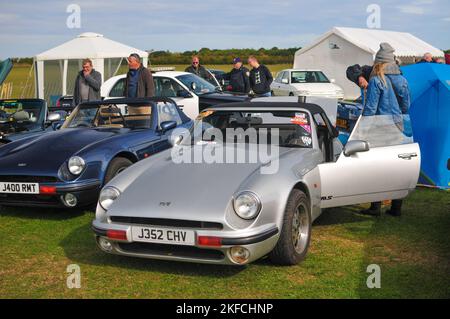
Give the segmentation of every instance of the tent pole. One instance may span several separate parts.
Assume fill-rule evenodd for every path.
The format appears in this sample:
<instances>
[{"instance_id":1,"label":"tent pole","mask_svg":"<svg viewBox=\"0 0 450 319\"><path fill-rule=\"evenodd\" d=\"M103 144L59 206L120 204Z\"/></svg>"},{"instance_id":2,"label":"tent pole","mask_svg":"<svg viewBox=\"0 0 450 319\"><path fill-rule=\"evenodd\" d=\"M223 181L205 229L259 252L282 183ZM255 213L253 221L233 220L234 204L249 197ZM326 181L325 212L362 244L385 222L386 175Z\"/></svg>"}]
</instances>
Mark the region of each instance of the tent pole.
<instances>
[{"instance_id":1,"label":"tent pole","mask_svg":"<svg viewBox=\"0 0 450 319\"><path fill-rule=\"evenodd\" d=\"M66 58L64 61L63 71L62 88L62 94L64 97L67 93L67 83L68 65L68 61Z\"/></svg>"}]
</instances>

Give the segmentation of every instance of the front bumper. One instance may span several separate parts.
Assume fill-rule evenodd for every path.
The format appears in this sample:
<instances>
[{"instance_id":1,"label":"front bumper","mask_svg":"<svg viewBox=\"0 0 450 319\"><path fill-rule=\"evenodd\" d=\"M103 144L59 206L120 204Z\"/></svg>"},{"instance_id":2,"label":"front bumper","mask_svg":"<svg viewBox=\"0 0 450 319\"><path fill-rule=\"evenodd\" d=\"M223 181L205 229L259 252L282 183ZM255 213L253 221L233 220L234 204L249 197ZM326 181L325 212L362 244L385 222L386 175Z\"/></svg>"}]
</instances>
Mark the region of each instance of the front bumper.
<instances>
[{"instance_id":1,"label":"front bumper","mask_svg":"<svg viewBox=\"0 0 450 319\"><path fill-rule=\"evenodd\" d=\"M58 183L39 183L39 186L52 187L56 187L56 192L49 194L44 193L36 194L0 194L0 205L10 206L31 207L42 207L69 208L64 203L63 199L66 194L71 193L77 198L77 204L72 208L88 206L96 203L101 189L101 184L100 180L94 179L79 181L72 183L56 182ZM25 179L23 182L27 182Z\"/></svg>"},{"instance_id":2,"label":"front bumper","mask_svg":"<svg viewBox=\"0 0 450 319\"><path fill-rule=\"evenodd\" d=\"M268 225L251 230L237 230L232 232L232 237L230 231L195 230L196 238L202 236L221 237L221 246L217 247L199 245L197 239L194 246L189 246L166 244L134 242L131 239L131 225L101 223L94 219L92 227L98 244L100 238L105 238L110 242L112 249L108 253L133 257L200 263L226 265L241 265L250 263L268 254L275 246L279 237L279 231L276 225ZM246 248L250 254L249 260L242 264L237 263L230 257L230 249L237 246ZM108 238L108 230L125 231L127 235L127 240L119 240Z\"/></svg>"}]
</instances>

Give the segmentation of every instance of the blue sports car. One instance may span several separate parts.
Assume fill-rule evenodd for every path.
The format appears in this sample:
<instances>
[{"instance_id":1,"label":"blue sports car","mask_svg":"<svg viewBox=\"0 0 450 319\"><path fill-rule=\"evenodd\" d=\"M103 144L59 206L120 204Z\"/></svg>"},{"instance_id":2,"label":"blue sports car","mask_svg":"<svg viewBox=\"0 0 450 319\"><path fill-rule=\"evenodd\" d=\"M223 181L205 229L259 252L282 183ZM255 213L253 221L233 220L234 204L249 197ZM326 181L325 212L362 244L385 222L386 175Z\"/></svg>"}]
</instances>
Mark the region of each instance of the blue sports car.
<instances>
[{"instance_id":1,"label":"blue sports car","mask_svg":"<svg viewBox=\"0 0 450 319\"><path fill-rule=\"evenodd\" d=\"M189 128L193 123L178 107L173 100L166 98L148 98L144 99L116 99L84 103L77 106L59 130L41 135L28 137L5 145L0 148L0 205L9 206L80 207L95 204L102 186L133 163L171 147L168 139L172 130L177 127Z\"/></svg>"}]
</instances>

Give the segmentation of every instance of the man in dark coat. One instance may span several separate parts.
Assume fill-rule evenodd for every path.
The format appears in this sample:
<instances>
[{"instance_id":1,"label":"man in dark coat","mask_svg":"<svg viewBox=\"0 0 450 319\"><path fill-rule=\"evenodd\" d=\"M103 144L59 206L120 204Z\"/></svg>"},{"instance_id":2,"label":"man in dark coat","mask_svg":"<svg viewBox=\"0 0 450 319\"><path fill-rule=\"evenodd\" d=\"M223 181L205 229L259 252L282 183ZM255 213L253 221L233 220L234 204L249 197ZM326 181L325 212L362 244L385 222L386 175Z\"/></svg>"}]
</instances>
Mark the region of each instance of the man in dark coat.
<instances>
[{"instance_id":1,"label":"man in dark coat","mask_svg":"<svg viewBox=\"0 0 450 319\"><path fill-rule=\"evenodd\" d=\"M264 65L260 64L255 56L250 56L248 59L248 64L253 68L250 72L250 80L251 88L255 95L259 97L264 97L271 96L271 90L270 86L273 81L273 77L269 69Z\"/></svg>"},{"instance_id":2,"label":"man in dark coat","mask_svg":"<svg viewBox=\"0 0 450 319\"><path fill-rule=\"evenodd\" d=\"M89 58L82 61L82 70L78 74L75 83L73 98L73 105L75 106L83 102L91 101L100 100L100 90L102 82L102 78L101 74L93 69L92 62Z\"/></svg>"},{"instance_id":3,"label":"man in dark coat","mask_svg":"<svg viewBox=\"0 0 450 319\"><path fill-rule=\"evenodd\" d=\"M243 66L242 60L238 57L233 60L233 69L228 73L223 78L229 80L230 91L240 93L249 93L251 88L250 89L249 70Z\"/></svg>"},{"instance_id":4,"label":"man in dark coat","mask_svg":"<svg viewBox=\"0 0 450 319\"><path fill-rule=\"evenodd\" d=\"M188 72L196 75L208 81L211 81L212 77L211 73L207 71L207 70L204 66L200 64L200 61L198 56L193 56L192 59L192 64L184 70L186 71L184 72Z\"/></svg>"},{"instance_id":5,"label":"man in dark coat","mask_svg":"<svg viewBox=\"0 0 450 319\"><path fill-rule=\"evenodd\" d=\"M142 65L140 57L137 53L132 53L128 58L129 70L126 77L124 88L124 96L133 98L154 97L155 95L155 87L152 75L150 71Z\"/></svg>"}]
</instances>

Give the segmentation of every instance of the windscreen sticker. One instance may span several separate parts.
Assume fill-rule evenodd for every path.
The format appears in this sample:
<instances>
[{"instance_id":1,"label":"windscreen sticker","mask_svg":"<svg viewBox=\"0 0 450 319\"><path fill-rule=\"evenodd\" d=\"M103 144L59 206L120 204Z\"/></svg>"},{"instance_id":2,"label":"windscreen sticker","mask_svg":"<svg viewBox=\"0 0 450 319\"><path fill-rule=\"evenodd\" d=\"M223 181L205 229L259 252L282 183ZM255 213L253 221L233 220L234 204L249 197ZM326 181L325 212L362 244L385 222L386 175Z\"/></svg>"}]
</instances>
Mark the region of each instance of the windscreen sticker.
<instances>
[{"instance_id":1,"label":"windscreen sticker","mask_svg":"<svg viewBox=\"0 0 450 319\"><path fill-rule=\"evenodd\" d=\"M295 113L295 115L292 119L291 117L291 123L298 125L306 125L308 124L308 120L305 113Z\"/></svg>"},{"instance_id":2,"label":"windscreen sticker","mask_svg":"<svg viewBox=\"0 0 450 319\"><path fill-rule=\"evenodd\" d=\"M312 133L311 127L312 126L308 125L302 124L304 125L300 125L304 130L310 134Z\"/></svg>"},{"instance_id":3,"label":"windscreen sticker","mask_svg":"<svg viewBox=\"0 0 450 319\"><path fill-rule=\"evenodd\" d=\"M307 146L310 146L312 143L312 138L308 136L302 136L301 138L303 143Z\"/></svg>"}]
</instances>

